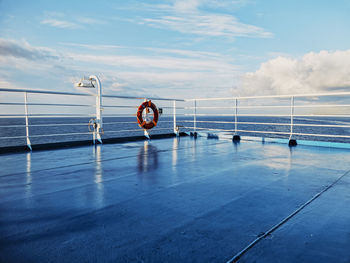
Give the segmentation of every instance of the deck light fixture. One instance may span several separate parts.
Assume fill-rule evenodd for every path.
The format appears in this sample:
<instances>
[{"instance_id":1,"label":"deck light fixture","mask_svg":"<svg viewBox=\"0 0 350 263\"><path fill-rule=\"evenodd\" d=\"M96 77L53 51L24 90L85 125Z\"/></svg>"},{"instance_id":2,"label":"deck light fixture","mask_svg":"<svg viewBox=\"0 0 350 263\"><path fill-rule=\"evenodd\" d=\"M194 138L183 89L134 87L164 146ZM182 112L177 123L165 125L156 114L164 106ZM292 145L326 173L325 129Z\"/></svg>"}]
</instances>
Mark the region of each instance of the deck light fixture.
<instances>
[{"instance_id":1,"label":"deck light fixture","mask_svg":"<svg viewBox=\"0 0 350 263\"><path fill-rule=\"evenodd\" d=\"M100 81L98 77L94 75L90 75L89 78L83 77L79 82L75 84L75 87L82 88L97 88L96 101L96 128L94 131L94 144L95 142L95 137L101 144L102 142L101 133L103 133L103 129L102 110L102 86Z\"/></svg>"}]
</instances>

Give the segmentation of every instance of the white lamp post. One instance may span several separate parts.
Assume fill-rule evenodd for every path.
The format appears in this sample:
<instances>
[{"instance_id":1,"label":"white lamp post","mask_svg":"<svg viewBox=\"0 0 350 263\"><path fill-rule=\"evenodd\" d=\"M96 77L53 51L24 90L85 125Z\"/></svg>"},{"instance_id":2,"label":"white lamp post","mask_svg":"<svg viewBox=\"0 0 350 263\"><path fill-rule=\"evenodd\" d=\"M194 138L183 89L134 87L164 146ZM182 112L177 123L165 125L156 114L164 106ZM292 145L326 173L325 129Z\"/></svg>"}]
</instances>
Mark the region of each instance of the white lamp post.
<instances>
[{"instance_id":1,"label":"white lamp post","mask_svg":"<svg viewBox=\"0 0 350 263\"><path fill-rule=\"evenodd\" d=\"M88 79L84 78L81 79L76 85L76 87L93 88L96 86L92 83L95 82L97 86L96 107L96 128L94 131L94 136L96 132L96 139L102 144L101 132L103 131L102 107L102 86L100 81L98 77L94 75L90 75Z\"/></svg>"}]
</instances>

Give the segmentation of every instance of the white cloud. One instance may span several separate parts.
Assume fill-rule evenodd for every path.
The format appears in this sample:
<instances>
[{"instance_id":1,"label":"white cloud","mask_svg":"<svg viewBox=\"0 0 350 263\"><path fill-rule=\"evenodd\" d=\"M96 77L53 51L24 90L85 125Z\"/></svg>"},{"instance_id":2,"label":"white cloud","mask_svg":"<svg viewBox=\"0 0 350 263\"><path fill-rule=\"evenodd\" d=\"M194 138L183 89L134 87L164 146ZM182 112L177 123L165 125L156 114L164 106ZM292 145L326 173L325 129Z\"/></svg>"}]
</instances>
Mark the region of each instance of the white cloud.
<instances>
[{"instance_id":1,"label":"white cloud","mask_svg":"<svg viewBox=\"0 0 350 263\"><path fill-rule=\"evenodd\" d=\"M285 94L296 94L339 91L349 91L350 87L350 50L338 51L332 52L326 51L322 51L318 53L311 52L298 59L280 56L261 64L260 68L255 72L246 73L243 77L240 89L236 91L240 95Z\"/></svg>"},{"instance_id":2,"label":"white cloud","mask_svg":"<svg viewBox=\"0 0 350 263\"><path fill-rule=\"evenodd\" d=\"M174 9L179 12L193 12L197 10L199 6L200 2L199 0L176 0L174 4Z\"/></svg>"},{"instance_id":3,"label":"white cloud","mask_svg":"<svg viewBox=\"0 0 350 263\"><path fill-rule=\"evenodd\" d=\"M179 16L164 16L160 18L154 19L148 18L144 19L144 22L152 26L161 28L165 28L184 33L208 36L221 36L233 38L238 36L253 37L270 37L273 35L270 33L265 31L261 28L252 25L244 24L240 22L234 17L230 15L204 14L193 14L189 16L185 15Z\"/></svg>"},{"instance_id":4,"label":"white cloud","mask_svg":"<svg viewBox=\"0 0 350 263\"><path fill-rule=\"evenodd\" d=\"M82 48L88 49L91 50L108 51L112 51L116 49L120 49L124 47L116 45L106 45L92 44L88 44L70 43L59 43L66 46L68 46Z\"/></svg>"},{"instance_id":5,"label":"white cloud","mask_svg":"<svg viewBox=\"0 0 350 263\"><path fill-rule=\"evenodd\" d=\"M68 56L75 60L84 62L95 63L99 64L104 65L114 66L120 68L126 67L130 68L130 67L138 70L142 69L142 71L147 70L154 69L182 71L188 71L192 72L199 71L232 71L236 69L236 67L229 63L218 59L199 59L181 58L166 56L148 56L132 56L122 55L124 56L116 55L93 55L87 54L69 53Z\"/></svg>"},{"instance_id":6,"label":"white cloud","mask_svg":"<svg viewBox=\"0 0 350 263\"><path fill-rule=\"evenodd\" d=\"M41 24L50 26L63 29L79 29L86 28L87 26L98 25L102 25L107 23L104 19L98 19L87 17L81 16L67 17L64 13L56 12L44 12L44 19L41 20Z\"/></svg>"},{"instance_id":7,"label":"white cloud","mask_svg":"<svg viewBox=\"0 0 350 263\"><path fill-rule=\"evenodd\" d=\"M254 25L246 24L241 22L233 15L223 12L214 12L213 9L209 12L207 8L206 11L202 11L201 6L206 6L213 7L213 5L210 1L200 0L177 0L171 5L146 5L150 14L149 16L136 20L140 24L145 24L153 27L172 30L187 34L193 34L203 36L219 36L228 38L241 37L258 37L262 38L273 37L272 33L266 31L262 28ZM242 4L242 1L223 1L219 7L237 6Z\"/></svg>"},{"instance_id":8,"label":"white cloud","mask_svg":"<svg viewBox=\"0 0 350 263\"><path fill-rule=\"evenodd\" d=\"M78 21L80 23L90 25L99 25L106 24L106 21L104 20L91 18L89 17L76 17L76 21Z\"/></svg>"},{"instance_id":9,"label":"white cloud","mask_svg":"<svg viewBox=\"0 0 350 263\"><path fill-rule=\"evenodd\" d=\"M225 58L222 54L213 52L198 51L192 50L177 49L157 48L144 48L142 49L147 50L155 53L181 56L185 57L200 58L204 58L208 59L208 58L225 60Z\"/></svg>"},{"instance_id":10,"label":"white cloud","mask_svg":"<svg viewBox=\"0 0 350 263\"><path fill-rule=\"evenodd\" d=\"M121 49L132 51L141 52L139 51L151 53L154 55L165 54L174 56L174 55L182 57L203 58L213 58L220 59L224 60L228 58L219 53L194 50L182 49L157 48L149 47L133 47L114 45L89 44L72 43L62 42L61 45L66 46L75 47L89 50L109 52L114 52L118 49L123 50Z\"/></svg>"},{"instance_id":11,"label":"white cloud","mask_svg":"<svg viewBox=\"0 0 350 263\"><path fill-rule=\"evenodd\" d=\"M74 23L67 21L55 19L45 19L41 21L41 24L47 25L58 28L71 29L77 29L81 28L81 26L75 23Z\"/></svg>"}]
</instances>

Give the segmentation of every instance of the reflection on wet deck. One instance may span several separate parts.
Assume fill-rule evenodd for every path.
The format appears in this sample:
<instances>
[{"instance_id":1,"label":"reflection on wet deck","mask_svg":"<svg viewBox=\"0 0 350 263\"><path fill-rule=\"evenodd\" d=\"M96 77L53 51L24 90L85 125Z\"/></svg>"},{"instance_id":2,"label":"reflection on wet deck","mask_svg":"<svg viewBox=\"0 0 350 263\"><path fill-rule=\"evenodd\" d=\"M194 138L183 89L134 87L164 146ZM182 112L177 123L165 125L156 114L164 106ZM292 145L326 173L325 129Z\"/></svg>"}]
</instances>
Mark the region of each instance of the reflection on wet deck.
<instances>
[{"instance_id":1,"label":"reflection on wet deck","mask_svg":"<svg viewBox=\"0 0 350 263\"><path fill-rule=\"evenodd\" d=\"M350 176L349 172L350 150L321 147L298 146L292 149L283 144L274 144L243 141L237 144L231 141L200 138L181 137L175 138L119 144L5 155L0 160L0 262L224 262L230 260L254 240L283 220L312 198L341 177L334 185L286 222L245 252L238 261L247 262L261 261L266 262L276 261L276 251L281 262L293 261L316 262L350 262L350 228L349 194Z\"/></svg>"}]
</instances>

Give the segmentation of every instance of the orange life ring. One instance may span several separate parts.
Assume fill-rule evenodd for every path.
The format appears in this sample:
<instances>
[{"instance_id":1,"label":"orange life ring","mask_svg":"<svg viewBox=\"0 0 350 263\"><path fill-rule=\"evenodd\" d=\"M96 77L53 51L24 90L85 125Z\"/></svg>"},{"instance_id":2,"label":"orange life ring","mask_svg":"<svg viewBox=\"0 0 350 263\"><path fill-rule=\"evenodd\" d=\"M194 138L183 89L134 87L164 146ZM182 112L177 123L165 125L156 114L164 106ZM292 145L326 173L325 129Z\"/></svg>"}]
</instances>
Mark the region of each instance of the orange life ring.
<instances>
[{"instance_id":1,"label":"orange life ring","mask_svg":"<svg viewBox=\"0 0 350 263\"><path fill-rule=\"evenodd\" d=\"M151 129L157 125L159 115L158 110L155 104L153 104L150 100L144 102L138 107L137 114L137 120L140 127L144 129ZM147 108L151 108L153 112L153 118L151 121L147 121L143 120L142 114L144 110L148 111L149 109Z\"/></svg>"}]
</instances>

